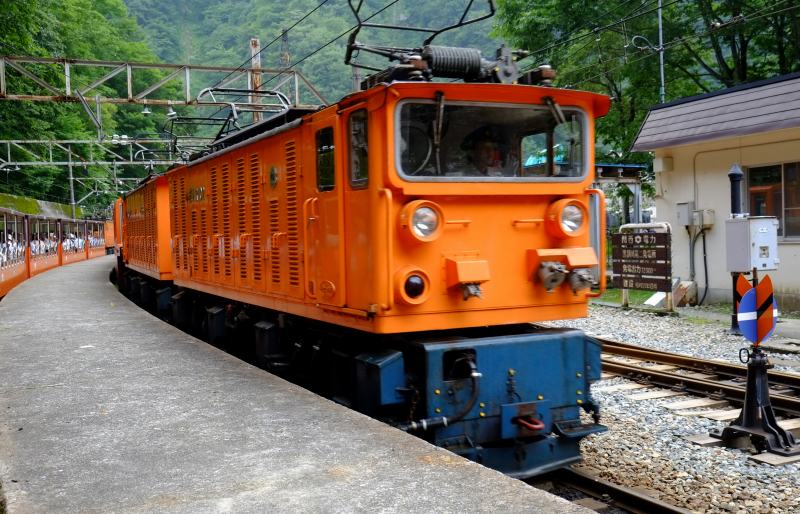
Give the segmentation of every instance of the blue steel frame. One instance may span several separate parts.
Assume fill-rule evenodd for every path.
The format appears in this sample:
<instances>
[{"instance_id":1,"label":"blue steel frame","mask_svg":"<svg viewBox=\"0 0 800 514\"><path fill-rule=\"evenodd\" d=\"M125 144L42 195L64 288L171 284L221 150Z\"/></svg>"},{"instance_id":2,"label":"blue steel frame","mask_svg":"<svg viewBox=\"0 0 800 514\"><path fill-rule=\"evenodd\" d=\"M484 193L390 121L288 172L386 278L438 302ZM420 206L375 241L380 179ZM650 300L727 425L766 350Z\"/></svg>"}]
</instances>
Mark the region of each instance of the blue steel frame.
<instances>
[{"instance_id":1,"label":"blue steel frame","mask_svg":"<svg viewBox=\"0 0 800 514\"><path fill-rule=\"evenodd\" d=\"M560 467L580 459L579 440L588 434L605 431L606 427L596 422L581 422L580 410L598 413L590 394L590 383L601 378L601 344L578 330L564 329L548 329L493 337L416 341L412 353L424 352L426 374L425 409L428 418L455 416L467 403L472 393L471 379L445 380L445 353L462 352L473 355L478 370L482 375L478 380L479 394L474 406L460 421L434 430L431 442L513 476L527 477ZM539 430L525 429L514 421L520 416L542 422L545 426Z\"/></svg>"}]
</instances>

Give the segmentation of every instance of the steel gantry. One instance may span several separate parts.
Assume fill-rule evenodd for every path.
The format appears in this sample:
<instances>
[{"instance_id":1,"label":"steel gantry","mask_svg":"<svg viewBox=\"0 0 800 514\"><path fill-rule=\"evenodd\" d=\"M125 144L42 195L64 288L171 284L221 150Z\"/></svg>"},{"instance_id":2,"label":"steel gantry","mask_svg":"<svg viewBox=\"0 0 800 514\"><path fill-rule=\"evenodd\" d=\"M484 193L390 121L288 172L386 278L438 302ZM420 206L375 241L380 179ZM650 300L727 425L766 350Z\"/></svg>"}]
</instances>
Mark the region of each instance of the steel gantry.
<instances>
[{"instance_id":1,"label":"steel gantry","mask_svg":"<svg viewBox=\"0 0 800 514\"><path fill-rule=\"evenodd\" d=\"M83 102L99 88L121 74L125 78L122 94L110 95L105 90L99 101L103 103L161 105L207 105L226 106L230 103L203 93L210 88L225 88L239 81L252 83L253 74L259 75L260 85L272 81L270 89L284 92L296 106L304 105L303 98L313 98L312 104L326 104L324 97L299 71L292 69L240 68L184 64L144 63L21 56L0 56L0 99L15 100ZM163 87L171 82L182 82L180 94L169 97L153 98L148 96L160 91L161 96L168 96L174 92ZM77 70L84 71L86 76L101 75L84 85L76 85ZM255 107L263 105L254 101L252 105L237 100L236 105ZM30 93L32 84L36 84L41 91ZM12 76L26 79L17 81L9 81ZM228 74L223 79L218 78L219 74Z\"/></svg>"},{"instance_id":2,"label":"steel gantry","mask_svg":"<svg viewBox=\"0 0 800 514\"><path fill-rule=\"evenodd\" d=\"M74 218L76 207L89 197L109 190L103 185L111 183L113 192L120 193L127 190L141 179L117 176L117 166L140 166L151 171L155 166L170 165L185 160L187 155L175 152L175 147L170 139L158 138L129 139L125 136L116 136L102 141L96 140L0 140L0 171L11 172L19 172L24 168L40 166L66 166L68 170L70 201ZM73 171L76 167L99 166L106 168L109 177L75 177ZM75 195L75 183L90 187L90 192L76 202Z\"/></svg>"},{"instance_id":3,"label":"steel gantry","mask_svg":"<svg viewBox=\"0 0 800 514\"><path fill-rule=\"evenodd\" d=\"M271 114L278 115L291 107L312 108L328 103L324 97L299 71L290 68L272 69L260 68L259 43L254 37L251 41L251 67L229 67L183 64L147 63L22 56L0 56L0 100L80 103L97 129L97 140L0 140L0 170L9 173L42 166L67 166L72 210L90 196L107 191L120 192L129 184L134 185L140 178L124 178L117 175L118 166L142 166L150 172L156 167L187 161L192 154L205 150L214 139L232 127L239 128L239 116L246 113L254 123ZM166 106L166 122L161 132L147 136L108 135L104 133L101 107L103 103L144 105L143 114L151 113L151 106ZM76 167L98 166L107 169L108 177L75 177L72 169ZM209 116L182 116L172 106L220 108ZM75 183L91 188L87 195L75 202Z\"/></svg>"}]
</instances>

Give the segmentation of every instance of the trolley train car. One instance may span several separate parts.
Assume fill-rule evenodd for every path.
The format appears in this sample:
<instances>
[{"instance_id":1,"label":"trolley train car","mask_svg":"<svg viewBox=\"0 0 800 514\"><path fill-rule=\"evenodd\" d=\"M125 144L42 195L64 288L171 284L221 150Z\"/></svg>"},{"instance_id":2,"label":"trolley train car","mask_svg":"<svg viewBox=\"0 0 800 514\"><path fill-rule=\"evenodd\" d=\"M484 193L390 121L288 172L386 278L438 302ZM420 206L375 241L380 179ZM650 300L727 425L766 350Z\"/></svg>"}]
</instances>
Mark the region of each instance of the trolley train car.
<instances>
[{"instance_id":1,"label":"trolley train car","mask_svg":"<svg viewBox=\"0 0 800 514\"><path fill-rule=\"evenodd\" d=\"M113 240L114 236L106 234L106 225L104 221L63 219L44 215L32 215L20 213L9 209L0 208L0 299L4 296L15 286L31 277L56 267L78 261L106 255L106 238Z\"/></svg>"},{"instance_id":2,"label":"trolley train car","mask_svg":"<svg viewBox=\"0 0 800 514\"><path fill-rule=\"evenodd\" d=\"M215 143L213 151L143 183L114 210L123 235L118 274L121 286L163 316L233 350L251 352L261 367L292 378L331 398L511 475L528 477L578 460L580 438L604 430L589 385L600 376L600 344L577 330L532 328L530 322L586 316L595 276L604 278L603 244L592 246L592 229L602 235L603 194L593 189L594 120L609 111L609 99L599 94L534 85L535 78L520 76L508 54L488 63L472 50L426 46L410 59L335 104L313 111L293 108ZM470 75L465 83L430 82L428 76L466 75L463 64L478 68L484 79Z\"/></svg>"}]
</instances>

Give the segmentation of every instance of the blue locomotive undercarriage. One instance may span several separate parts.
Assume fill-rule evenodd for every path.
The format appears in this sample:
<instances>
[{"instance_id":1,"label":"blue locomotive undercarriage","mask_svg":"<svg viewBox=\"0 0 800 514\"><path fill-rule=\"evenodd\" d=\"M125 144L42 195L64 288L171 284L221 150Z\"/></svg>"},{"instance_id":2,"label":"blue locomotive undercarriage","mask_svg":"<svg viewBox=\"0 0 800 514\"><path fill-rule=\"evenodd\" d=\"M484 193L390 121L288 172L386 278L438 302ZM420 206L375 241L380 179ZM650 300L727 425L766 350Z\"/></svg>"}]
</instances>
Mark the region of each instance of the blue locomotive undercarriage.
<instances>
[{"instance_id":1,"label":"blue locomotive undercarriage","mask_svg":"<svg viewBox=\"0 0 800 514\"><path fill-rule=\"evenodd\" d=\"M568 329L543 329L525 325L391 336L361 338L352 334L333 342L327 350L319 339L305 337L304 344L292 343L293 355L287 355L287 338L278 335L273 323L262 323L257 326L258 353L268 369L298 368L298 362L317 363L306 367L302 381L321 394L415 434L465 457L516 477L527 478L580 460L579 442L584 436L606 430L599 422L599 409L590 396L590 383L600 378L600 344L580 331ZM582 419L581 410L589 414Z\"/></svg>"}]
</instances>

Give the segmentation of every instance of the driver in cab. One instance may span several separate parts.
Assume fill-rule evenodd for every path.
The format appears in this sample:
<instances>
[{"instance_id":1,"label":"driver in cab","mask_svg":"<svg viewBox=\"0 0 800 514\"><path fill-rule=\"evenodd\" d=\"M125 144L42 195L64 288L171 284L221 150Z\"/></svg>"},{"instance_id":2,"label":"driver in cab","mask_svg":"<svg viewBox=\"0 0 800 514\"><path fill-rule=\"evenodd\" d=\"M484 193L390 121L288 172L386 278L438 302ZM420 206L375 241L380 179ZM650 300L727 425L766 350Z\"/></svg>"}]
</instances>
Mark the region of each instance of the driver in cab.
<instances>
[{"instance_id":1,"label":"driver in cab","mask_svg":"<svg viewBox=\"0 0 800 514\"><path fill-rule=\"evenodd\" d=\"M504 176L503 159L498 136L488 127L481 127L467 136L460 147L467 152L467 160L469 164L466 169L464 174L467 176L484 176L491 177Z\"/></svg>"}]
</instances>

